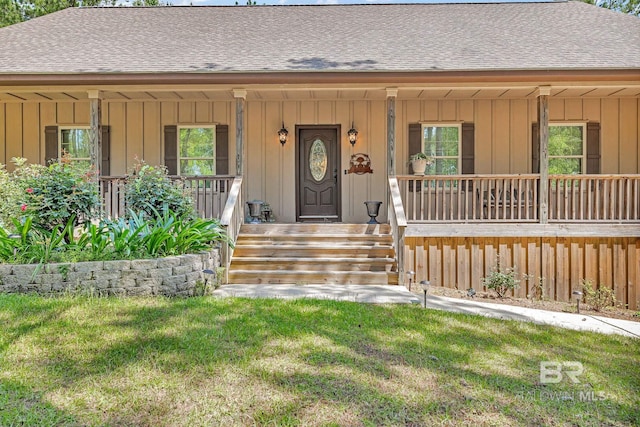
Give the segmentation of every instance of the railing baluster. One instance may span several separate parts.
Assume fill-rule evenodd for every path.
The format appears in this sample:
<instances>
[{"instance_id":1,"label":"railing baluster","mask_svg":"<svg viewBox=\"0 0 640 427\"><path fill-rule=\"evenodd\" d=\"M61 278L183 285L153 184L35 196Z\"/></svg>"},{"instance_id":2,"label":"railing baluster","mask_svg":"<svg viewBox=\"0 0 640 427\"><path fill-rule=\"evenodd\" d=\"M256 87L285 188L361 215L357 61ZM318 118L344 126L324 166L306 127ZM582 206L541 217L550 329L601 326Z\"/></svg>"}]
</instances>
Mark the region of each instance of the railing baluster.
<instances>
[{"instance_id":1,"label":"railing baluster","mask_svg":"<svg viewBox=\"0 0 640 427\"><path fill-rule=\"evenodd\" d=\"M396 177L404 202L409 201L405 207L409 221L423 222L427 221L446 222L539 222L539 176L534 174L517 175L468 175L400 176ZM623 221L630 222L640 222L640 176L551 175L549 179L549 220L553 222Z\"/></svg>"}]
</instances>

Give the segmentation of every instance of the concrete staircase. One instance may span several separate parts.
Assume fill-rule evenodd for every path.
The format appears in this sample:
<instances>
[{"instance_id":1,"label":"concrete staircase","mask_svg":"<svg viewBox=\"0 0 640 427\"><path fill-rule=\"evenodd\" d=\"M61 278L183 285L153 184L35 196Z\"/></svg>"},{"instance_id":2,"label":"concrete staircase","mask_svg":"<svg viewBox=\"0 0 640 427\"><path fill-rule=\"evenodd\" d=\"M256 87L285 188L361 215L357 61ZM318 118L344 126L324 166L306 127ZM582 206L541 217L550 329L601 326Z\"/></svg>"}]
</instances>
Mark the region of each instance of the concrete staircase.
<instances>
[{"instance_id":1,"label":"concrete staircase","mask_svg":"<svg viewBox=\"0 0 640 427\"><path fill-rule=\"evenodd\" d=\"M345 224L306 224L246 224L242 226L233 255L229 271L229 284L235 284L379 284L397 284L397 267L389 225Z\"/></svg>"}]
</instances>

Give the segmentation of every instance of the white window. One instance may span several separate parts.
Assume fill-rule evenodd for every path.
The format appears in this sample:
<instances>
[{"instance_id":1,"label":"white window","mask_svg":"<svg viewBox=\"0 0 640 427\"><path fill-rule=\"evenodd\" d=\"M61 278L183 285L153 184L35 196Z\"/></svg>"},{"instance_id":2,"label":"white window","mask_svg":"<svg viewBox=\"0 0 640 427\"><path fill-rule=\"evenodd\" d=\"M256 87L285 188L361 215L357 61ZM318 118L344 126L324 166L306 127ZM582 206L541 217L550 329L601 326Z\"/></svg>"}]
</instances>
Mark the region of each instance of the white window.
<instances>
[{"instance_id":1,"label":"white window","mask_svg":"<svg viewBox=\"0 0 640 427\"><path fill-rule=\"evenodd\" d=\"M91 139L89 127L76 126L74 127L59 127L59 145L58 149L59 157L67 156L70 160L91 163L90 153Z\"/></svg>"},{"instance_id":2,"label":"white window","mask_svg":"<svg viewBox=\"0 0 640 427\"><path fill-rule=\"evenodd\" d=\"M178 175L215 175L216 171L215 165L216 143L216 130L215 126L182 126L178 128Z\"/></svg>"},{"instance_id":3,"label":"white window","mask_svg":"<svg viewBox=\"0 0 640 427\"><path fill-rule=\"evenodd\" d=\"M565 123L561 124L549 124L549 174L581 174L585 172L586 162L585 163L586 143L586 127L584 123Z\"/></svg>"},{"instance_id":4,"label":"white window","mask_svg":"<svg viewBox=\"0 0 640 427\"><path fill-rule=\"evenodd\" d=\"M455 175L460 173L461 137L461 124L447 124L440 123L436 124L422 124L422 148L424 153L434 160L426 167L425 175Z\"/></svg>"}]
</instances>

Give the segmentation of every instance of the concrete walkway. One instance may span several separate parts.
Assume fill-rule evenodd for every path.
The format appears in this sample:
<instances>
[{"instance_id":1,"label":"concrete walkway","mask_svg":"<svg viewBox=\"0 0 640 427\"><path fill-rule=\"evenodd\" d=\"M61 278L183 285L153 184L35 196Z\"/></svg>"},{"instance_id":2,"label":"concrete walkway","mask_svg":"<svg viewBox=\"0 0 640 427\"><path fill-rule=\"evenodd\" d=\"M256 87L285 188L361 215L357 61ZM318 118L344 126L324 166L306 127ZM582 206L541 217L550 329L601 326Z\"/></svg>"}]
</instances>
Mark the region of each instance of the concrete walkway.
<instances>
[{"instance_id":1,"label":"concrete walkway","mask_svg":"<svg viewBox=\"0 0 640 427\"><path fill-rule=\"evenodd\" d=\"M227 297L266 298L295 299L303 298L320 299L382 304L387 303L420 303L418 297L402 286L384 285L277 285L273 284L245 285L223 285L213 292L213 296Z\"/></svg>"},{"instance_id":2,"label":"concrete walkway","mask_svg":"<svg viewBox=\"0 0 640 427\"><path fill-rule=\"evenodd\" d=\"M427 295L427 307L429 308L459 313L482 315L488 317L512 320L525 321L543 325L550 325L575 330L597 332L607 334L618 334L632 337L640 338L640 322L581 314L558 312L501 304L481 302L470 299L461 299Z\"/></svg>"},{"instance_id":3,"label":"concrete walkway","mask_svg":"<svg viewBox=\"0 0 640 427\"><path fill-rule=\"evenodd\" d=\"M617 334L640 338L640 322L608 318L597 316L558 312L482 302L473 300L427 295L427 308L459 313L481 315L494 318L532 322L538 324L556 326L576 330L591 331L608 334ZM422 298L410 292L404 286L376 285L225 285L214 291L212 295L220 297L269 298L294 299L307 298L383 304L388 303L423 304Z\"/></svg>"}]
</instances>

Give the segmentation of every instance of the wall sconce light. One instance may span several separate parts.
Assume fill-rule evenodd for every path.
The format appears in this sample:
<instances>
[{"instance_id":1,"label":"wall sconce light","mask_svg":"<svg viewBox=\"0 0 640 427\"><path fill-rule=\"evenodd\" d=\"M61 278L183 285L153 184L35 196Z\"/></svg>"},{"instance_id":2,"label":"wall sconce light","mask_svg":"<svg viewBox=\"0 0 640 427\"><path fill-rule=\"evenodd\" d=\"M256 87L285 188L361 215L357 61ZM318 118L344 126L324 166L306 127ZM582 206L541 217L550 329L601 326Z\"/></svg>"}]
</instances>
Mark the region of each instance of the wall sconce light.
<instances>
[{"instance_id":1,"label":"wall sconce light","mask_svg":"<svg viewBox=\"0 0 640 427\"><path fill-rule=\"evenodd\" d=\"M349 129L347 133L349 141L352 146L354 146L357 140L358 131L354 128L354 125L352 121L352 125L351 129Z\"/></svg>"},{"instance_id":2,"label":"wall sconce light","mask_svg":"<svg viewBox=\"0 0 640 427\"><path fill-rule=\"evenodd\" d=\"M283 122L282 124L282 128L278 131L278 135L280 143L283 145L287 142L288 135L288 131L285 127Z\"/></svg>"}]
</instances>

